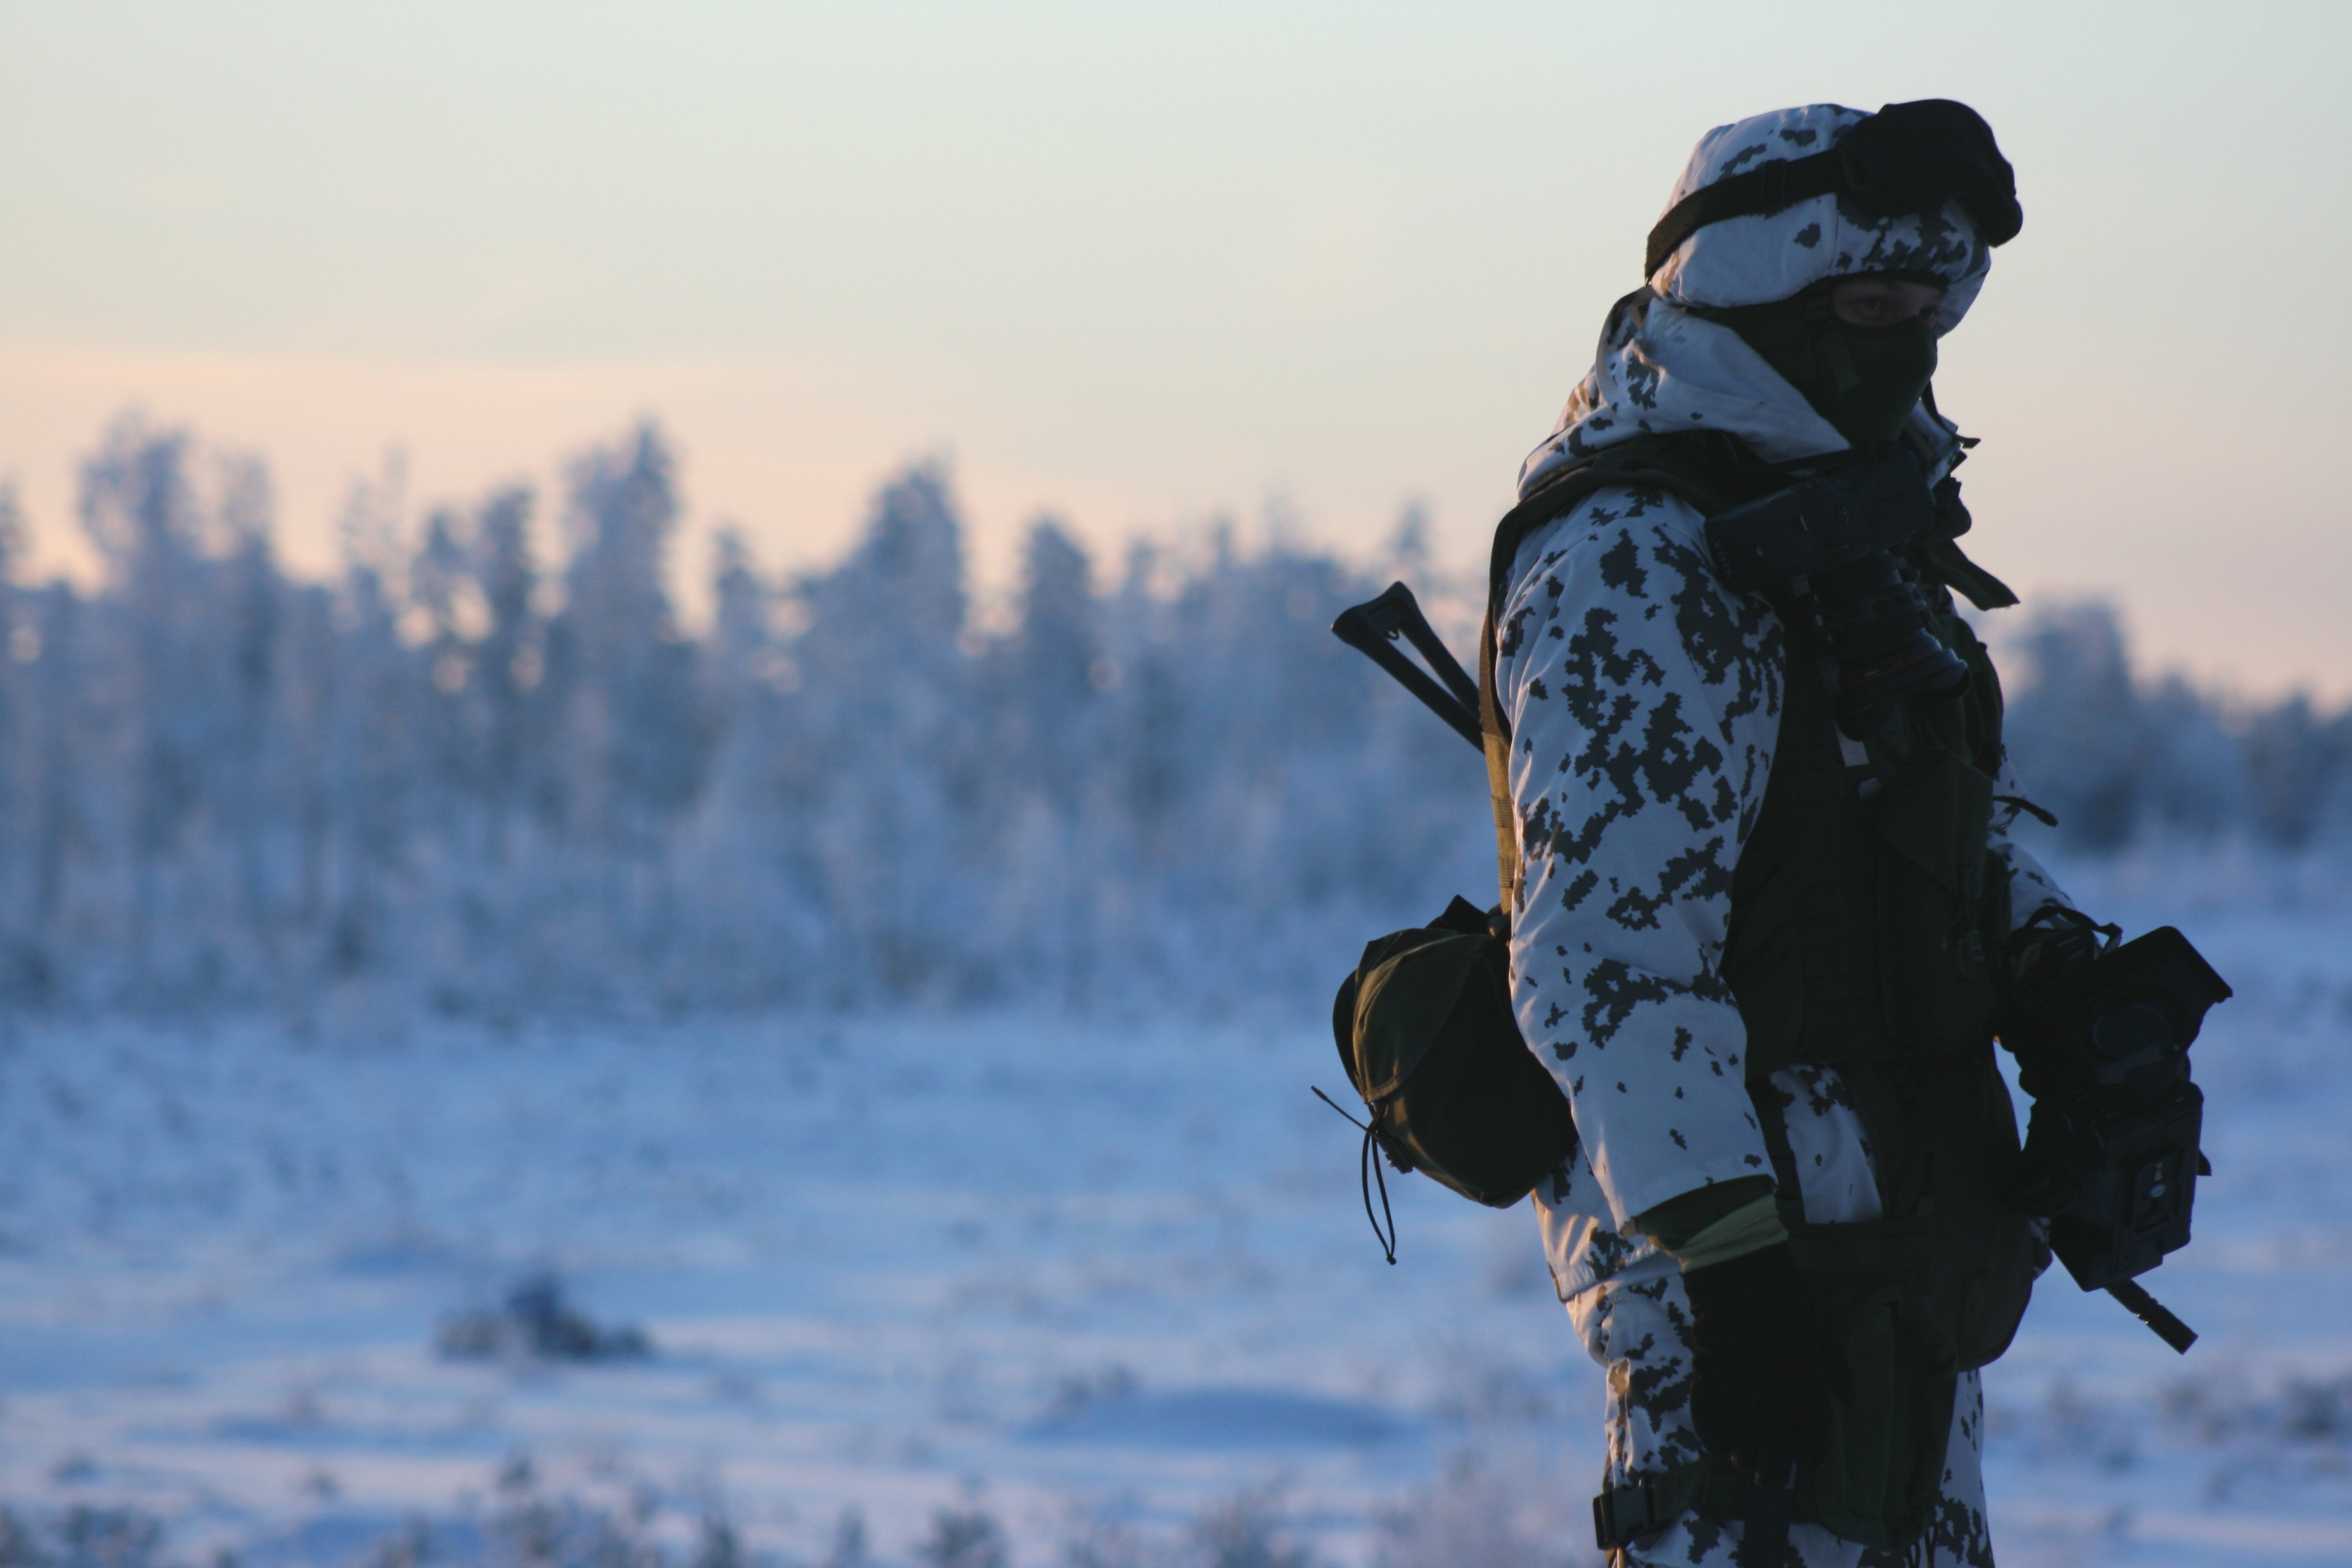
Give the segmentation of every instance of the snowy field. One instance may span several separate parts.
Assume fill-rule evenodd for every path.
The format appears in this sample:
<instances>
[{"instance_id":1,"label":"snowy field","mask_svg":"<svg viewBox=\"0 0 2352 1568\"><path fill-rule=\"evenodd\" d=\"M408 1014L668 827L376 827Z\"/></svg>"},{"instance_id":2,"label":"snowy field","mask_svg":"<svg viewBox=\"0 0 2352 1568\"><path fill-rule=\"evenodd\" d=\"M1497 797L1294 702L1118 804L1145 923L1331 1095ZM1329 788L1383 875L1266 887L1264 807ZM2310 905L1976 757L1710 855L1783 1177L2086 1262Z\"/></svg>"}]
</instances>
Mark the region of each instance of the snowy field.
<instances>
[{"instance_id":1,"label":"snowy field","mask_svg":"<svg viewBox=\"0 0 2352 1568\"><path fill-rule=\"evenodd\" d=\"M262 1026L17 1023L0 1047L0 1562L100 1564L494 1562L1045 1564L1388 1564L1402 1568L1589 1563L1600 1389L1545 1280L1528 1214L1480 1211L1415 1178L1396 1182L1401 1262L1383 1266L1358 1203L1355 1134L1307 1092L1343 1088L1324 1026L1303 1012L1210 1022L983 1015L488 1031L465 1023L385 1025L357 1011L301 1038ZM2177 919L2239 989L2197 1047L2210 1109L2198 1243L2147 1282L2205 1337L2179 1359L2110 1302L2049 1278L2015 1352L1989 1374L1991 1500L2004 1563L2352 1563L2352 900L2325 867L2292 878L2218 858L2161 871L2146 859L2072 879L2085 902L2137 929ZM592 1363L438 1354L444 1327L549 1271L596 1324L643 1328L650 1353Z\"/></svg>"}]
</instances>

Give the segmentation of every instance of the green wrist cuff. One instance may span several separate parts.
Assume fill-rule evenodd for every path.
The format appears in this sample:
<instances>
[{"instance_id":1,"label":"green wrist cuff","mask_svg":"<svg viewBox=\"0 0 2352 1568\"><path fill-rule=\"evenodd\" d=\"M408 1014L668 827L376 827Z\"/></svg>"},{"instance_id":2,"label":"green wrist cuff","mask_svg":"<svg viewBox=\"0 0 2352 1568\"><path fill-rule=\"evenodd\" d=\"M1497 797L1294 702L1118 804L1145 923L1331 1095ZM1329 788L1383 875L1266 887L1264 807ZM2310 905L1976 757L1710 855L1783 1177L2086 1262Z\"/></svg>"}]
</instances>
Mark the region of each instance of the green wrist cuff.
<instances>
[{"instance_id":1,"label":"green wrist cuff","mask_svg":"<svg viewBox=\"0 0 2352 1568\"><path fill-rule=\"evenodd\" d=\"M1685 1272L1725 1262L1787 1240L1789 1235L1779 1215L1775 1197L1768 1196L1754 1200L1698 1232L1681 1247L1671 1250Z\"/></svg>"}]
</instances>

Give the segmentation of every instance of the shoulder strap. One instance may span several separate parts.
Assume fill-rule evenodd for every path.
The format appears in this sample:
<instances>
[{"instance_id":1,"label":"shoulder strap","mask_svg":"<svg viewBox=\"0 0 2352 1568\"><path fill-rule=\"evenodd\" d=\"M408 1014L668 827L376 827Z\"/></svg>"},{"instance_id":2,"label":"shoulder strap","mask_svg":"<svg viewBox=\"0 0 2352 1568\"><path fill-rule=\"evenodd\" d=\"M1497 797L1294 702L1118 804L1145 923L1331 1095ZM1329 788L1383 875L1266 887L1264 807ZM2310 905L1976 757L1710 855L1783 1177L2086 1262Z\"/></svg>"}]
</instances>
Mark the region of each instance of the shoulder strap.
<instances>
[{"instance_id":1,"label":"shoulder strap","mask_svg":"<svg viewBox=\"0 0 2352 1568\"><path fill-rule=\"evenodd\" d=\"M1736 438L1707 431L1679 436L1638 437L1576 458L1549 477L1498 521L1490 552L1487 605L1480 636L1478 669L1479 711L1495 824L1501 906L1507 916L1517 911L1523 871L1517 844L1517 817L1508 785L1510 728L1500 708L1496 675L1499 620L1513 562L1528 537L1602 489L1653 488L1673 492L1707 516L1772 485L1768 469Z\"/></svg>"}]
</instances>

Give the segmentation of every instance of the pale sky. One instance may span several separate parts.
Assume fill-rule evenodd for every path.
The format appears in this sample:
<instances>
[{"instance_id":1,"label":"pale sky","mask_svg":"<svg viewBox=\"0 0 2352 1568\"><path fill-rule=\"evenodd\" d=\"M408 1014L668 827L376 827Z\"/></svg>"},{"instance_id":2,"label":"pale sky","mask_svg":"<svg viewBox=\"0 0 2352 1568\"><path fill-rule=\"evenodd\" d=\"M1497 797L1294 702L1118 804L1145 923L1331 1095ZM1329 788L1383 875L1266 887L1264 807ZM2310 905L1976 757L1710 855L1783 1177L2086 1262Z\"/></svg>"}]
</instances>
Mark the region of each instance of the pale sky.
<instances>
[{"instance_id":1,"label":"pale sky","mask_svg":"<svg viewBox=\"0 0 2352 1568\"><path fill-rule=\"evenodd\" d=\"M44 566L74 560L73 466L128 405L268 458L278 479L284 552L302 570L328 569L341 498L395 443L408 454L413 500L467 500L503 478L551 478L564 455L654 413L683 448L690 515L679 567L698 578L712 521L739 520L771 568L818 565L851 538L874 484L908 457L950 452L983 572L1001 580L1020 527L1050 508L1112 560L1123 541L1280 506L1307 539L1368 553L1418 498L1446 563L1477 560L1523 454L1547 433L1612 299L1638 283L1643 239L1695 140L1712 125L1790 102L1959 97L1987 115L2017 169L2027 224L1945 353L1939 403L1985 443L1965 471L1979 559L2028 593L2109 593L2148 657L2268 693L2297 682L2352 696L2352 531L2334 459L2352 426L2352 303L2339 279L2352 230L2352 5L1301 5L560 4L0 2L0 471L18 480Z\"/></svg>"}]
</instances>

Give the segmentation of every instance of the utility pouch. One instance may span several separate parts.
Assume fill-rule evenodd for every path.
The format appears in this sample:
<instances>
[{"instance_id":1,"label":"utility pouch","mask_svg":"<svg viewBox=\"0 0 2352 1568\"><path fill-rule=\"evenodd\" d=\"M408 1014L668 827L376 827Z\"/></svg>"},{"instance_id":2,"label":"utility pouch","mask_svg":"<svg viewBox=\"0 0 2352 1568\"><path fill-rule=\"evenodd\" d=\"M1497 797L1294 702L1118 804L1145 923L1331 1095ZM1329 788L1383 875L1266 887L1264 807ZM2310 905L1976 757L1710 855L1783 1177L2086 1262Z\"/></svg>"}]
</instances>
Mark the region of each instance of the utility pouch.
<instances>
[{"instance_id":1,"label":"utility pouch","mask_svg":"<svg viewBox=\"0 0 2352 1568\"><path fill-rule=\"evenodd\" d=\"M1820 1460L1799 1470L1795 1497L1800 1512L1845 1539L1884 1551L1901 1551L1930 1525L1941 1486L1958 1373L1952 1342L1908 1283L1878 1268L1861 1268L1843 1276L1808 1268L1807 1275L1832 1330L1843 1385L1831 1388L1829 1444ZM1868 1225L1806 1227L1818 1232L1868 1232L1879 1226ZM1872 1237L1839 1238L1862 1251Z\"/></svg>"},{"instance_id":2,"label":"utility pouch","mask_svg":"<svg viewBox=\"0 0 2352 1568\"><path fill-rule=\"evenodd\" d=\"M1829 1443L1819 1459L1799 1468L1794 1497L1797 1516L1817 1521L1843 1538L1885 1551L1904 1551L1930 1525L1940 1488L1961 1359L1940 1297L1953 1238L1933 1205L1935 1151L1908 1140L1884 1075L1860 1070L1848 1077L1867 1126L1887 1142L1876 1152L1883 1199L1893 1199L1894 1216L1857 1222L1810 1223L1803 1218L1801 1190L1782 1111L1769 1092L1754 1096L1794 1261L1832 1331L1835 1369L1830 1390ZM1998 1331L2004 1344L2014 1322Z\"/></svg>"},{"instance_id":3,"label":"utility pouch","mask_svg":"<svg viewBox=\"0 0 2352 1568\"><path fill-rule=\"evenodd\" d=\"M1803 1226L1790 1239L1832 1327L1839 1384L1831 1390L1831 1433L1824 1455L1798 1471L1790 1518L1822 1525L1842 1538L1882 1552L1902 1553L1930 1528L1940 1494L1958 1376L1950 1341L1907 1285L1889 1279L1874 1256L1885 1243L1897 1258L1924 1254L1925 1230L1912 1222ZM1627 1547L1688 1510L1722 1524L1751 1519L1757 1496L1748 1478L1704 1455L1602 1492L1593 1500L1597 1542L1603 1552ZM1838 1274L1815 1271L1823 1261L1858 1265Z\"/></svg>"},{"instance_id":4,"label":"utility pouch","mask_svg":"<svg viewBox=\"0 0 2352 1568\"><path fill-rule=\"evenodd\" d=\"M2020 1145L2015 1113L1989 1041L1967 1051L1948 1053L1895 1068L1849 1069L1846 1079L1861 1095L1873 1143L1889 1163L1908 1152L1924 1219L1930 1233L1930 1259L1926 1277L1928 1309L1952 1341L1961 1371L1979 1369L2003 1354L2014 1338L2048 1255L2030 1220L2003 1199L2018 1166Z\"/></svg>"},{"instance_id":5,"label":"utility pouch","mask_svg":"<svg viewBox=\"0 0 2352 1568\"><path fill-rule=\"evenodd\" d=\"M1368 1110L1368 1136L1398 1171L1419 1170L1465 1197L1492 1207L1508 1208L1574 1154L1578 1135L1566 1097L1523 1041L1510 1005L1507 928L1501 912L1483 912L1458 896L1431 926L1397 931L1368 943L1358 966L1339 988L1332 1016L1339 1059Z\"/></svg>"}]
</instances>

